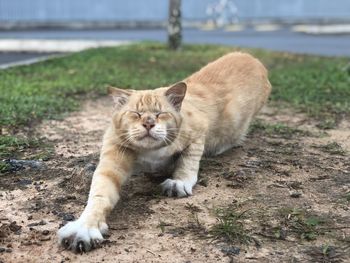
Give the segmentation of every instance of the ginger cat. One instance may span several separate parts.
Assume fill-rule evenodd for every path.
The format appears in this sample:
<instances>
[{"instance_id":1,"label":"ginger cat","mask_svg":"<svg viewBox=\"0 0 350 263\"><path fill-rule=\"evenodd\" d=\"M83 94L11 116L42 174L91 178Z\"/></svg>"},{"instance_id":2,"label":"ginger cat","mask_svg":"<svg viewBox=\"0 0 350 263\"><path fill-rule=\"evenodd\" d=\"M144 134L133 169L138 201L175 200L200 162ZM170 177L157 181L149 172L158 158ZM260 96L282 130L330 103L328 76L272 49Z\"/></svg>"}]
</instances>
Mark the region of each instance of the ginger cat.
<instances>
[{"instance_id":1,"label":"ginger cat","mask_svg":"<svg viewBox=\"0 0 350 263\"><path fill-rule=\"evenodd\" d=\"M111 124L104 135L99 164L93 176L89 197L86 207L78 220L68 223L58 231L59 242L66 247L75 251L84 252L99 246L107 230L106 217L113 208L119 199L120 189L129 176L139 168L152 171L160 171L169 169L174 166L172 179L165 180L161 185L164 193L169 196L183 197L192 195L192 189L196 183L200 160L203 155L217 155L242 142L247 132L250 122L267 100L271 89L266 69L259 61L248 54L236 52L228 54L209 64L186 79L170 87L164 87L153 90L134 91L112 88L108 89L116 104Z\"/></svg>"}]
</instances>

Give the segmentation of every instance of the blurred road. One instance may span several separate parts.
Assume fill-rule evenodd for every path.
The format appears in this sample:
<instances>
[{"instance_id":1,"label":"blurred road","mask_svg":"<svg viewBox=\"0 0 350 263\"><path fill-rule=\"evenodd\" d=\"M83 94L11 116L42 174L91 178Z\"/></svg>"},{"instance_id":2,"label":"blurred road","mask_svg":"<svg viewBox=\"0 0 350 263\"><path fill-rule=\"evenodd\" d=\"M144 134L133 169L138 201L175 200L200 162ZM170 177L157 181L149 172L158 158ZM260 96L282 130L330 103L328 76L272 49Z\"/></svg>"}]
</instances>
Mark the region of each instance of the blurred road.
<instances>
[{"instance_id":1,"label":"blurred road","mask_svg":"<svg viewBox=\"0 0 350 263\"><path fill-rule=\"evenodd\" d=\"M51 53L25 53L21 52L19 53L13 52L9 52L11 53L5 52L7 53L0 53L0 64L4 64L13 63L17 61L28 60L36 59L37 58L44 57L48 55L51 55Z\"/></svg>"},{"instance_id":2,"label":"blurred road","mask_svg":"<svg viewBox=\"0 0 350 263\"><path fill-rule=\"evenodd\" d=\"M329 56L345 56L350 57L350 34L338 34L334 35L324 34L314 35L294 32L286 27L265 28L251 27L246 28L227 28L227 30L205 30L185 28L183 32L184 43L220 44L233 46L263 48L271 50ZM149 40L165 42L167 38L167 34L165 29L136 29L132 30L114 29L108 30L36 30L14 31L0 31L0 39L13 39L22 40L29 39L72 40L117 40L136 41ZM8 54L0 53L0 65L10 61L16 61L24 59L29 56L35 56L35 54Z\"/></svg>"}]
</instances>

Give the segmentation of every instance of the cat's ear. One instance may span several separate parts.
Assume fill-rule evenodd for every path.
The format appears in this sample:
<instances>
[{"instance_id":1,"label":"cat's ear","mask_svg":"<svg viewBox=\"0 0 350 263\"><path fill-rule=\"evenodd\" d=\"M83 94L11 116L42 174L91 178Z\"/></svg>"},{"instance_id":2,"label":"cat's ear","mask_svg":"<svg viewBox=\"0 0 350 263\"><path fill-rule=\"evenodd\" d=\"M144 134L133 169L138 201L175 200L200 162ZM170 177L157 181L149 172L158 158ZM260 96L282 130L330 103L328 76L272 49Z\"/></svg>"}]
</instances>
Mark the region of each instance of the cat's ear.
<instances>
[{"instance_id":1,"label":"cat's ear","mask_svg":"<svg viewBox=\"0 0 350 263\"><path fill-rule=\"evenodd\" d=\"M121 89L110 86L107 89L109 95L112 96L113 99L115 103L116 108L120 108L125 104L126 104L128 100L132 93L132 91L128 90Z\"/></svg>"},{"instance_id":2,"label":"cat's ear","mask_svg":"<svg viewBox=\"0 0 350 263\"><path fill-rule=\"evenodd\" d=\"M165 93L165 95L170 103L174 106L177 111L180 111L183 99L184 99L186 93L187 87L186 83L182 82L179 82L170 87Z\"/></svg>"}]
</instances>

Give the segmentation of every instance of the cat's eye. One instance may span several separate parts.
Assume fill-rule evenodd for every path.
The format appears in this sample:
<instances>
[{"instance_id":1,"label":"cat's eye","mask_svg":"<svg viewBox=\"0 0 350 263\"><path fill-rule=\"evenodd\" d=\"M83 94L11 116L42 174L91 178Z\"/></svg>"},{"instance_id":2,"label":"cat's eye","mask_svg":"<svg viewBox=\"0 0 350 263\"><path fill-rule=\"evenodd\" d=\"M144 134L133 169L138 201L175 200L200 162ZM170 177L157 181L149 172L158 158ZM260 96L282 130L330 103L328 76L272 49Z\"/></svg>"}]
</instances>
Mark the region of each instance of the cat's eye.
<instances>
[{"instance_id":1,"label":"cat's eye","mask_svg":"<svg viewBox=\"0 0 350 263\"><path fill-rule=\"evenodd\" d=\"M130 111L131 114L136 117L141 118L141 116L142 114L138 112L134 111Z\"/></svg>"},{"instance_id":2,"label":"cat's eye","mask_svg":"<svg viewBox=\"0 0 350 263\"><path fill-rule=\"evenodd\" d=\"M163 114L166 114L166 112L158 112L155 114L156 118L157 118Z\"/></svg>"}]
</instances>

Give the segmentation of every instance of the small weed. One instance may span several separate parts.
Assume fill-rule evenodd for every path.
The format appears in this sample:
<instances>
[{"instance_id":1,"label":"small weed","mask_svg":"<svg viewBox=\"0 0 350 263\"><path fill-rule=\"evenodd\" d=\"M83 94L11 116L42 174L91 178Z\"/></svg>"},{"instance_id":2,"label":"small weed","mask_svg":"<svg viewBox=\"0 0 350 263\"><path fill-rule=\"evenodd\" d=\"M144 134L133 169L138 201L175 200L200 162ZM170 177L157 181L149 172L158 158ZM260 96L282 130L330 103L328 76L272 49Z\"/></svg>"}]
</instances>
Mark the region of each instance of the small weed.
<instances>
[{"instance_id":1,"label":"small weed","mask_svg":"<svg viewBox=\"0 0 350 263\"><path fill-rule=\"evenodd\" d=\"M160 228L161 232L163 233L165 232L165 228L169 226L173 226L173 224L164 222L165 221L160 220L158 226L156 227Z\"/></svg>"},{"instance_id":2,"label":"small weed","mask_svg":"<svg viewBox=\"0 0 350 263\"><path fill-rule=\"evenodd\" d=\"M276 229L276 231L285 231L296 234L300 239L311 240L315 240L319 235L324 233L324 228L323 230L320 226L326 222L323 218L307 213L305 210L294 208L280 209L280 214L282 217L280 229Z\"/></svg>"},{"instance_id":3,"label":"small weed","mask_svg":"<svg viewBox=\"0 0 350 263\"><path fill-rule=\"evenodd\" d=\"M188 202L185 206L185 210L186 208L191 214L191 218L187 227L188 230L190 230L198 235L198 236L205 237L207 233L207 231L204 226L200 221L198 215L198 213L202 211L203 210L199 207L193 204L189 203Z\"/></svg>"},{"instance_id":4,"label":"small weed","mask_svg":"<svg viewBox=\"0 0 350 263\"><path fill-rule=\"evenodd\" d=\"M172 227L166 231L168 233L174 235L172 236L177 236L186 234L190 233L193 234L198 237L204 239L208 238L208 234L206 228L200 221L197 213L202 211L202 209L195 205L190 203L185 204L185 209L189 211L191 213L187 224L181 224L181 226ZM168 224L166 223L161 221L158 226L161 229L162 233L165 233L165 227L168 226L173 226L172 224Z\"/></svg>"},{"instance_id":5,"label":"small weed","mask_svg":"<svg viewBox=\"0 0 350 263\"><path fill-rule=\"evenodd\" d=\"M326 130L328 129L332 129L336 128L337 124L337 121L333 118L326 118L324 119L319 121L317 125L315 126L318 127L320 129Z\"/></svg>"},{"instance_id":6,"label":"small weed","mask_svg":"<svg viewBox=\"0 0 350 263\"><path fill-rule=\"evenodd\" d=\"M5 162L0 160L0 174L3 173L4 173L10 170L11 168L11 166L7 163Z\"/></svg>"},{"instance_id":7,"label":"small weed","mask_svg":"<svg viewBox=\"0 0 350 263\"><path fill-rule=\"evenodd\" d=\"M323 151L324 152L328 153L332 155L339 155L344 156L346 155L346 151L341 147L341 145L336 142L332 142L324 145L313 145L314 148L317 148Z\"/></svg>"},{"instance_id":8,"label":"small weed","mask_svg":"<svg viewBox=\"0 0 350 263\"><path fill-rule=\"evenodd\" d=\"M185 208L186 209L192 213L192 214L197 213L202 211L203 210L199 207L195 205L190 203L186 203Z\"/></svg>"},{"instance_id":9,"label":"small weed","mask_svg":"<svg viewBox=\"0 0 350 263\"><path fill-rule=\"evenodd\" d=\"M332 263L339 263L344 262L343 257L343 253L339 251L338 250L337 248L328 244L324 244L320 247L313 247L309 248L306 252L310 256L310 260L313 262Z\"/></svg>"},{"instance_id":10,"label":"small weed","mask_svg":"<svg viewBox=\"0 0 350 263\"><path fill-rule=\"evenodd\" d=\"M237 242L243 244L247 244L252 241L252 237L250 237L244 225L244 220L246 217L246 212L249 210L240 211L237 206L228 206L230 207L216 209L215 213L217 218L217 223L211 227L209 233L214 240L222 240L228 243L235 243Z\"/></svg>"}]
</instances>

